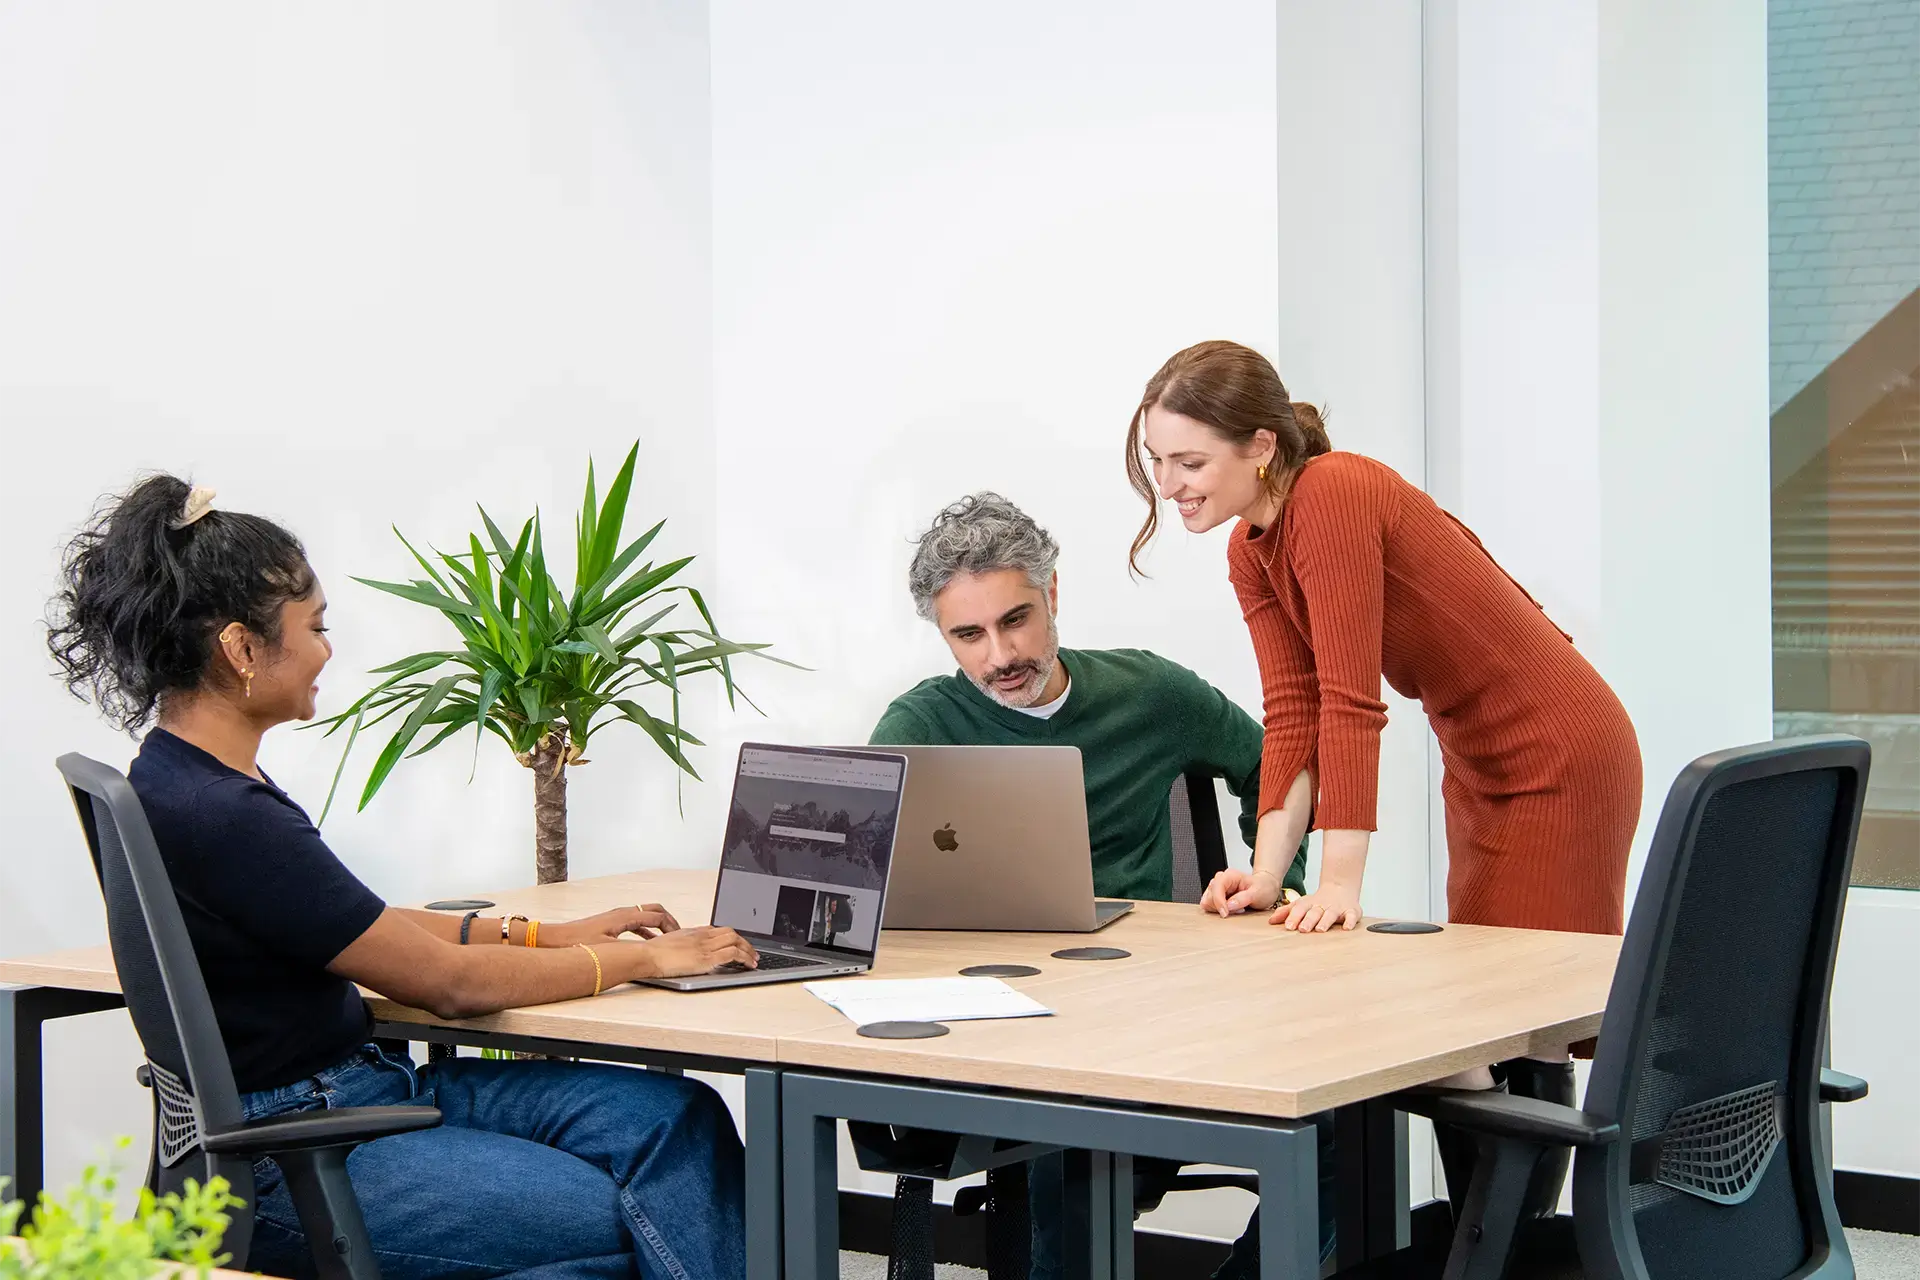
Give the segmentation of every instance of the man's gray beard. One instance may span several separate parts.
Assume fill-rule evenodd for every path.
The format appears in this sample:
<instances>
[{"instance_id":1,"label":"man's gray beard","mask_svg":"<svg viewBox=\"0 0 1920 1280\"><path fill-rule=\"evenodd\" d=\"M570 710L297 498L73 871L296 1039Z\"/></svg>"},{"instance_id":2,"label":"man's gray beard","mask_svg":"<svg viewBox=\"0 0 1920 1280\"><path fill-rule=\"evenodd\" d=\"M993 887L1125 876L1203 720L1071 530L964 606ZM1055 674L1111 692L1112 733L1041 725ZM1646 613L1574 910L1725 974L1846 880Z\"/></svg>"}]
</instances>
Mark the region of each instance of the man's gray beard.
<instances>
[{"instance_id":1,"label":"man's gray beard","mask_svg":"<svg viewBox=\"0 0 1920 1280\"><path fill-rule=\"evenodd\" d=\"M1003 695L992 685L990 678L985 681L974 679L977 688L992 701L1010 709L1020 709L1032 707L1045 691L1059 662L1059 648L1056 621L1050 616L1048 622L1048 649L1046 657L1036 663L1036 677L1013 699Z\"/></svg>"}]
</instances>

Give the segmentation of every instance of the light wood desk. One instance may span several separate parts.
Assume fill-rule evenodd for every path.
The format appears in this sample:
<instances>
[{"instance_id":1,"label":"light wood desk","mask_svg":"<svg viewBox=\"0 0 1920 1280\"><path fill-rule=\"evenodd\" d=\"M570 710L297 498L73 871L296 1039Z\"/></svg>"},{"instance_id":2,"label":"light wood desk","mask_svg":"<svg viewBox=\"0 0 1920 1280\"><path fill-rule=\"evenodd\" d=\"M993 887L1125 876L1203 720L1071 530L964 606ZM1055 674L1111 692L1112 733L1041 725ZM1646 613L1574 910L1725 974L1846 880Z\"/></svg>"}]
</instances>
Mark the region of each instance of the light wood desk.
<instances>
[{"instance_id":1,"label":"light wood desk","mask_svg":"<svg viewBox=\"0 0 1920 1280\"><path fill-rule=\"evenodd\" d=\"M1205 920L1192 907L1156 905L1137 925L1166 928L1171 938L1191 940L1191 948L1167 947L1125 918L1097 939L1136 952L1125 962L1079 963L1047 959L1058 937L1027 961L1043 969L1039 976L1008 980L1055 1010L1057 1018L956 1023L938 1040L880 1041L859 1037L844 1020L781 1037L781 1063L1272 1117L1298 1118L1430 1081L1471 1066L1561 1047L1597 1033L1620 940L1612 937L1456 926L1430 935L1392 935L1359 930L1306 937L1272 928L1262 916Z\"/></svg>"},{"instance_id":2,"label":"light wood desk","mask_svg":"<svg viewBox=\"0 0 1920 1280\"><path fill-rule=\"evenodd\" d=\"M451 1022L369 995L379 1035L739 1070L748 1077L750 1275L810 1277L834 1234L831 1175L819 1167L819 1123L836 1114L910 1125L936 1113L963 1130L1018 1138L1030 1123L1065 1126L1039 1142L1167 1154L1253 1165L1223 1153L1260 1154L1242 1143L1297 1138L1301 1117L1362 1102L1460 1069L1584 1038L1597 1031L1618 947L1616 938L1454 926L1433 935L1289 935L1252 916L1221 921L1186 905L1146 903L1098 935L886 932L874 977L943 977L973 963L1028 963L1042 972L1010 981L1057 1011L1053 1018L955 1024L938 1040L884 1041L859 1037L845 1019L795 983L691 994L634 986L586 999ZM0 1171L37 1186L40 1162L39 1025L49 1017L113 1006L119 987L106 947L0 961L0 1002L0 1065L13 1068L0 1090ZM705 923L712 899L712 872L659 871L479 894L502 911L559 921L633 903L661 902L685 925ZM1089 942L1129 950L1129 958L1104 963L1055 960L1052 951ZM1273 1275L1298 1266L1273 1237ZM1218 1138L1227 1145L1184 1151L1182 1141ZM1312 1182L1312 1155L1287 1170ZM1116 1198L1108 1228L1118 1235L1122 1208ZM1127 1156L1106 1167L1115 1187ZM785 1260L779 1257L784 1198Z\"/></svg>"}]
</instances>

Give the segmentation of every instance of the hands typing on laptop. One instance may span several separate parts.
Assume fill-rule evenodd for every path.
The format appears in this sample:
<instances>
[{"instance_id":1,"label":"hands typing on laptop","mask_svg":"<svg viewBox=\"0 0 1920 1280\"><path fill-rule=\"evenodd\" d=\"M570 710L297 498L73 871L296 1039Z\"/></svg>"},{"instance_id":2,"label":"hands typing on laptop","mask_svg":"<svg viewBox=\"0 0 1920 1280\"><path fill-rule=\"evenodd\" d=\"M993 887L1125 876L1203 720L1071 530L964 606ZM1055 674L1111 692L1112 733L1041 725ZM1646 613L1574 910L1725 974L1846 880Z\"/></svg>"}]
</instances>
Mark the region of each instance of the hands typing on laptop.
<instances>
[{"instance_id":1,"label":"hands typing on laptop","mask_svg":"<svg viewBox=\"0 0 1920 1280\"><path fill-rule=\"evenodd\" d=\"M907 760L895 752L745 744L740 752L711 917L714 927L739 941L734 951L713 950L714 964L648 977L642 981L685 991L864 972L872 968L907 772Z\"/></svg>"}]
</instances>

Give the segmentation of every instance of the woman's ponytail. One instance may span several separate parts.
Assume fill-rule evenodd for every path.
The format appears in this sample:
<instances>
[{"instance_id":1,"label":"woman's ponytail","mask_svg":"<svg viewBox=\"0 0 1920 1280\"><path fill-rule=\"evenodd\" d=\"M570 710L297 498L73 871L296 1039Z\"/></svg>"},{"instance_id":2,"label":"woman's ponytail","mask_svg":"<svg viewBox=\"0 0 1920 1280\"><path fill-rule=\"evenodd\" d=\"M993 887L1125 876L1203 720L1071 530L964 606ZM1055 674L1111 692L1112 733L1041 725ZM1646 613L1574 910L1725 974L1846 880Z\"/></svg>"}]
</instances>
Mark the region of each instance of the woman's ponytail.
<instances>
[{"instance_id":1,"label":"woman's ponytail","mask_svg":"<svg viewBox=\"0 0 1920 1280\"><path fill-rule=\"evenodd\" d=\"M230 622L239 622L270 643L278 642L280 605L311 593L316 583L299 542L283 528L260 517L187 506L196 493L186 482L164 473L141 481L125 494L104 502L63 554L61 589L51 603L47 644L71 693L92 700L110 720L131 732L147 722L166 695L197 690L206 677L217 633Z\"/></svg>"}]
</instances>

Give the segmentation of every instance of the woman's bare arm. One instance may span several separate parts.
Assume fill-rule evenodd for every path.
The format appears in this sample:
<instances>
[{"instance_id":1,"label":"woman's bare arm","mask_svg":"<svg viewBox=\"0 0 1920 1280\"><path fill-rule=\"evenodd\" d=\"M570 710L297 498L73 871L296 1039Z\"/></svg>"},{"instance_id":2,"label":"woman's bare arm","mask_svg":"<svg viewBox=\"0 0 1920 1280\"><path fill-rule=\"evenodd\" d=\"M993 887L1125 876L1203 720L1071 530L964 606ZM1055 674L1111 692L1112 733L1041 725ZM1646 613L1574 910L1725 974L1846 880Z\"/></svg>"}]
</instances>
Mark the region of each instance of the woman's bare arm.
<instances>
[{"instance_id":1,"label":"woman's bare arm","mask_svg":"<svg viewBox=\"0 0 1920 1280\"><path fill-rule=\"evenodd\" d=\"M598 958L602 990L643 978L703 973L728 963L757 964L757 956L750 944L732 930L708 927L678 930L647 940L590 943L594 958L581 947L463 946L438 936L401 909L389 908L330 964L328 970L400 1003L451 1019L588 996L595 988L594 956Z\"/></svg>"}]
</instances>

